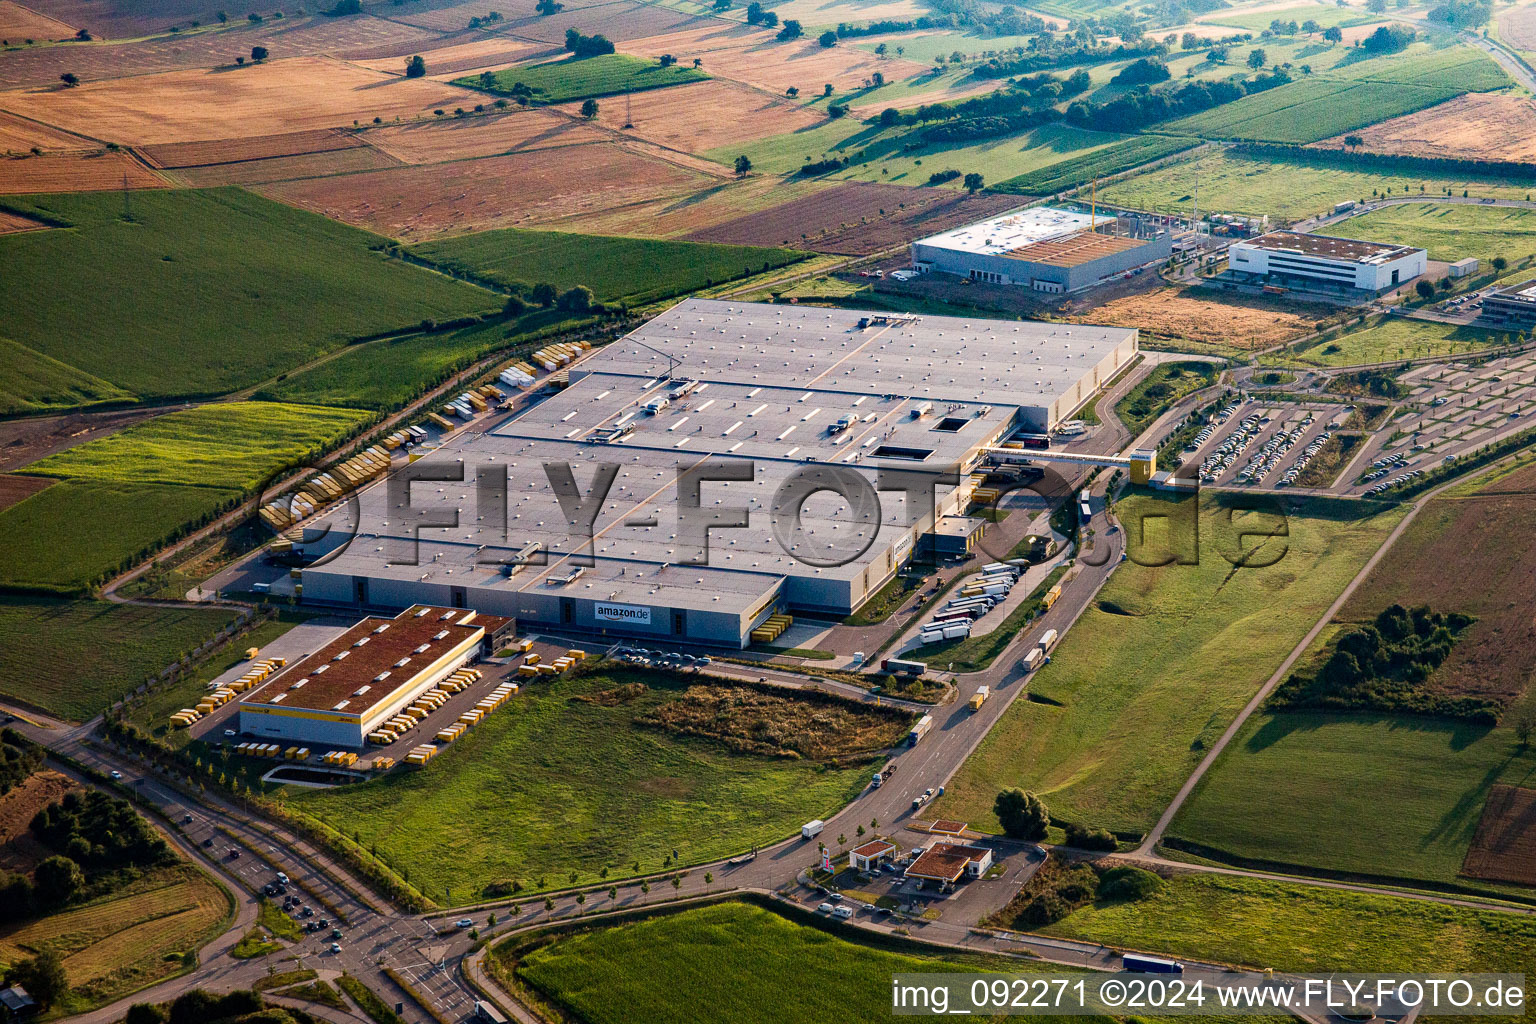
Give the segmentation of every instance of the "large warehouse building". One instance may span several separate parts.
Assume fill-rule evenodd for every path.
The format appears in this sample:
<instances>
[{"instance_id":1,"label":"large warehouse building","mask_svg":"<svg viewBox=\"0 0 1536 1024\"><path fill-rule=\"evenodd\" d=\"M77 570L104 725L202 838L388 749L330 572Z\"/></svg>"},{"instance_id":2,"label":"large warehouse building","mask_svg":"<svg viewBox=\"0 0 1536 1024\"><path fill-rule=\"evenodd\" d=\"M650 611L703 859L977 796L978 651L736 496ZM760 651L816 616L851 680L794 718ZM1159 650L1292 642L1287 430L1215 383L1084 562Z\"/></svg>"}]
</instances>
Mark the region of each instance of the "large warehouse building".
<instances>
[{"instance_id":1,"label":"large warehouse building","mask_svg":"<svg viewBox=\"0 0 1536 1024\"><path fill-rule=\"evenodd\" d=\"M408 502L381 482L359 495L359 532L339 554L328 550L326 519L307 532L306 556L332 556L302 572L305 601L393 608L425 602L583 631L744 647L752 629L778 610L845 616L886 583L940 519L964 511L972 488L966 475L991 446L1019 431L1047 431L1095 394L1138 350L1137 331L1119 328L905 315L689 299L571 367L569 387L482 433L465 432L413 463L409 470L436 478L411 484ZM955 471L956 477L919 501L891 488L891 470ZM786 488L840 476L840 492L817 490L795 514ZM708 473L708 482L678 485L684 471ZM709 531L692 525L699 516L716 519Z\"/></svg>"},{"instance_id":2,"label":"large warehouse building","mask_svg":"<svg viewBox=\"0 0 1536 1024\"><path fill-rule=\"evenodd\" d=\"M1049 207L1036 207L954 229L911 243L912 266L920 272L941 272L980 282L1021 286L1048 293L1074 292L1131 269L1168 258L1171 253L1171 235L1165 231L1147 238L1118 233L1118 218Z\"/></svg>"},{"instance_id":3,"label":"large warehouse building","mask_svg":"<svg viewBox=\"0 0 1536 1024\"><path fill-rule=\"evenodd\" d=\"M489 641L511 623L506 619L453 608L413 606L391 619L371 617L360 621L320 649L290 665L242 697L238 707L240 732L259 738L361 748L367 735L460 667L479 656Z\"/></svg>"},{"instance_id":4,"label":"large warehouse building","mask_svg":"<svg viewBox=\"0 0 1536 1024\"><path fill-rule=\"evenodd\" d=\"M1347 293L1357 291L1374 295L1396 287L1424 274L1428 263L1425 249L1286 231L1279 231L1232 243L1229 250L1229 269L1246 280L1279 286Z\"/></svg>"}]
</instances>

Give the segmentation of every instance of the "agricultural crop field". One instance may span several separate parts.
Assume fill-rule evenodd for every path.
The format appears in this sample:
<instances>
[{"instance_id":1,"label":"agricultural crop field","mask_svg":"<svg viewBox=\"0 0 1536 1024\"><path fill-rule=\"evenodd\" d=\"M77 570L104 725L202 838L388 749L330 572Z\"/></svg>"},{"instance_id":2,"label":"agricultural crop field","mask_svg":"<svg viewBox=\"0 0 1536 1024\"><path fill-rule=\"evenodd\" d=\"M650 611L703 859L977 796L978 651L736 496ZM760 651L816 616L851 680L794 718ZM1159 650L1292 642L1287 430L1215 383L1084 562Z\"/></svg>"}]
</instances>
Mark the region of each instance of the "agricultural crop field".
<instances>
[{"instance_id":1,"label":"agricultural crop field","mask_svg":"<svg viewBox=\"0 0 1536 1024\"><path fill-rule=\"evenodd\" d=\"M1200 211L1266 215L1286 222L1330 211L1340 201L1365 201L1376 196L1445 195L1448 188L1459 197L1465 190L1472 197L1524 199L1530 190L1522 184L1497 179L1450 178L1313 166L1281 160L1260 159L1233 152L1214 151L1101 186L1098 194L1108 203L1142 209L1193 209L1197 175ZM1329 230L1353 229L1353 220Z\"/></svg>"},{"instance_id":2,"label":"agricultural crop field","mask_svg":"<svg viewBox=\"0 0 1536 1024\"><path fill-rule=\"evenodd\" d=\"M548 109L531 108L511 112L374 127L355 137L405 163L436 163L513 153L525 153L531 150L605 140L607 136L587 122L568 118ZM600 114L600 122L607 114Z\"/></svg>"},{"instance_id":3,"label":"agricultural crop field","mask_svg":"<svg viewBox=\"0 0 1536 1024\"><path fill-rule=\"evenodd\" d=\"M96 900L17 925L0 926L0 959L12 963L40 947L58 951L70 988L66 1005L71 1012L84 1011L184 971L184 963L168 955L194 951L218 934L234 909L229 894L189 864L158 868Z\"/></svg>"},{"instance_id":4,"label":"agricultural crop field","mask_svg":"<svg viewBox=\"0 0 1536 1024\"><path fill-rule=\"evenodd\" d=\"M659 201L669 206L679 205L728 176L726 169L698 160L685 167L631 150L640 143L602 143L585 146L561 145L481 159L405 167L257 186L260 194L408 242L500 228L537 225L572 218L579 222L585 217Z\"/></svg>"},{"instance_id":5,"label":"agricultural crop field","mask_svg":"<svg viewBox=\"0 0 1536 1024\"><path fill-rule=\"evenodd\" d=\"M539 345L520 341L521 334L558 322L564 314L554 311L537 310L512 321L475 325L449 333L381 340L352 346L333 357L261 390L256 397L277 401L380 410L397 409L428 387L494 350L535 349Z\"/></svg>"},{"instance_id":6,"label":"agricultural crop field","mask_svg":"<svg viewBox=\"0 0 1536 1024\"><path fill-rule=\"evenodd\" d=\"M1471 256L1480 259L1485 270L1494 257L1503 256L1511 266L1536 255L1536 210L1484 207L1426 202L1399 205L1377 210L1346 222L1352 237L1424 247L1432 259L1450 262Z\"/></svg>"},{"instance_id":7,"label":"agricultural crop field","mask_svg":"<svg viewBox=\"0 0 1536 1024\"><path fill-rule=\"evenodd\" d=\"M932 813L996 829L991 803L999 789L1017 785L1039 793L1053 812L1068 820L1125 831L1148 829L1223 728L1301 639L1390 532L1403 510L1373 503L1312 502L1288 517L1286 538L1247 537L1249 567L1234 569L1222 552L1238 557L1233 530L1248 519L1256 532L1273 529L1272 517L1239 514L1229 523L1223 498L1206 495L1201 500L1198 565L1142 566L1133 561L1123 564L1061 643L1053 662L1030 677L1030 691L1049 703L1016 700L960 770ZM1145 545L1132 545L1132 557L1153 562L1190 547L1186 539L1167 539L1175 520L1140 516L1189 515L1166 501L1138 494L1121 502L1118 514L1131 538L1149 531Z\"/></svg>"},{"instance_id":8,"label":"agricultural crop field","mask_svg":"<svg viewBox=\"0 0 1536 1024\"><path fill-rule=\"evenodd\" d=\"M457 273L486 279L502 286L530 288L545 281L562 290L579 284L591 288L599 301L645 302L675 295L805 258L805 253L790 249L583 235L561 232L501 230L423 244L411 249L414 257Z\"/></svg>"},{"instance_id":9,"label":"agricultural crop field","mask_svg":"<svg viewBox=\"0 0 1536 1024\"><path fill-rule=\"evenodd\" d=\"M109 402L132 400L135 396L113 384L7 339L0 337L0 363L5 369L4 379L0 379L0 414L39 412L60 408L86 406Z\"/></svg>"},{"instance_id":10,"label":"agricultural crop field","mask_svg":"<svg viewBox=\"0 0 1536 1024\"><path fill-rule=\"evenodd\" d=\"M241 492L221 488L102 480L62 480L0 512L0 526L8 540L0 549L0 586L59 593L77 593L125 569L183 530L187 524L201 522L222 508L233 507Z\"/></svg>"},{"instance_id":11,"label":"agricultural crop field","mask_svg":"<svg viewBox=\"0 0 1536 1024\"><path fill-rule=\"evenodd\" d=\"M518 978L586 1024L620 1024L638 1019L661 1024L697 1021L699 1006L710 1006L709 1019L724 1024L817 1020L874 1021L890 1015L892 974L1006 970L1010 975L1042 970L1025 961L956 953L944 957L915 945L910 952L871 946L859 941L860 929L847 929L847 938L805 925L750 903L725 902L559 938L522 956L513 966L511 952L504 945L493 952L502 970L514 970ZM1086 1018L1064 1018L1071 1024L1081 1024Z\"/></svg>"},{"instance_id":12,"label":"agricultural crop field","mask_svg":"<svg viewBox=\"0 0 1536 1024\"><path fill-rule=\"evenodd\" d=\"M1020 194L1047 195L1076 187L1100 177L1116 174L1141 164L1166 157L1198 145L1200 140L1175 136L1133 136L1083 156L1075 157L1048 165L1042 169L1019 175L998 183L994 187L999 190Z\"/></svg>"},{"instance_id":13,"label":"agricultural crop field","mask_svg":"<svg viewBox=\"0 0 1536 1024\"><path fill-rule=\"evenodd\" d=\"M692 240L736 244L792 246L829 253L860 254L878 252L911 240L1006 212L1023 201L1017 197L984 194L965 195L946 190L851 182L832 186L815 194L709 227L688 236Z\"/></svg>"},{"instance_id":14,"label":"agricultural crop field","mask_svg":"<svg viewBox=\"0 0 1536 1024\"><path fill-rule=\"evenodd\" d=\"M527 86L536 102L548 104L661 88L707 79L705 72L680 64L663 67L658 61L641 59L620 52L581 59L572 58L541 64L519 66L492 73L495 83L489 84L477 76L458 79L454 84L469 88L477 88L498 94L511 94L517 85Z\"/></svg>"},{"instance_id":15,"label":"agricultural crop field","mask_svg":"<svg viewBox=\"0 0 1536 1024\"><path fill-rule=\"evenodd\" d=\"M681 698L687 679L648 674L639 693L619 690L632 676L553 677L520 695L438 755L424 771L394 774L363 784L325 791L305 790L288 794L288 806L314 815L378 851L378 855L430 897L464 902L492 883L518 881L530 889L565 887L568 870L590 884L603 868L617 877L658 870L674 849L688 865L774 842L796 830L808 815L828 814L863 790L868 764L776 758L741 753L713 740L681 736L636 724L636 716Z\"/></svg>"},{"instance_id":16,"label":"agricultural crop field","mask_svg":"<svg viewBox=\"0 0 1536 1024\"><path fill-rule=\"evenodd\" d=\"M8 269L0 279L0 303L7 311L4 333L11 341L142 398L218 393L257 383L345 344L350 339L414 325L427 318L448 318L499 307L499 299L481 290L384 257L374 250L383 239L231 189L134 193L126 222L122 195L59 195L11 202L13 208L73 224L73 228L0 235L0 260ZM19 401L43 404L47 390L17 394Z\"/></svg>"},{"instance_id":17,"label":"agricultural crop field","mask_svg":"<svg viewBox=\"0 0 1536 1024\"><path fill-rule=\"evenodd\" d=\"M1465 91L1450 85L1430 86L1317 78L1298 80L1168 124L1171 130L1207 138L1242 139L1294 143L1308 143L1437 104Z\"/></svg>"},{"instance_id":18,"label":"agricultural crop field","mask_svg":"<svg viewBox=\"0 0 1536 1024\"><path fill-rule=\"evenodd\" d=\"M1310 20L1315 22L1323 29L1331 27L1352 27L1357 25L1372 24L1384 20L1379 17L1362 14L1357 8L1305 4L1299 6L1265 10L1248 13L1218 14L1209 18L1209 23L1257 32L1267 29L1273 19L1284 22L1295 21L1298 25Z\"/></svg>"},{"instance_id":19,"label":"agricultural crop field","mask_svg":"<svg viewBox=\"0 0 1536 1024\"><path fill-rule=\"evenodd\" d=\"M739 155L747 155L755 168L778 173L791 173L808 161L849 158L852 163L827 173L829 177L903 185L925 185L933 173L951 169L982 174L986 182L1012 180L1024 173L1058 164L1076 156L1109 149L1124 137L1055 123L1013 135L960 144L927 144L907 150L910 129L880 129L843 118L809 130L759 140L727 149L710 151L703 155L727 163ZM960 187L960 179L953 180L948 187Z\"/></svg>"},{"instance_id":20,"label":"agricultural crop field","mask_svg":"<svg viewBox=\"0 0 1536 1024\"><path fill-rule=\"evenodd\" d=\"M0 693L68 720L85 721L102 711L105 705L213 635L235 618L229 609L129 605L97 601L64 601L55 599L0 595Z\"/></svg>"},{"instance_id":21,"label":"agricultural crop field","mask_svg":"<svg viewBox=\"0 0 1536 1024\"><path fill-rule=\"evenodd\" d=\"M822 123L825 117L813 107L724 80L710 80L645 92L599 104L596 124L621 131L629 124L631 133L687 153L697 153L781 133L803 130ZM580 103L570 103L559 108L563 113L579 118Z\"/></svg>"},{"instance_id":22,"label":"agricultural crop field","mask_svg":"<svg viewBox=\"0 0 1536 1024\"><path fill-rule=\"evenodd\" d=\"M1536 758L1510 728L1407 715L1276 712L1256 717L1216 763L1174 822L1169 835L1229 857L1450 885L1477 886L1459 875L1491 788L1497 783L1527 787L1536 782ZM1425 684L1429 694L1512 700L1524 690L1536 665L1536 631L1523 598L1536 560L1536 543L1522 527L1536 505L1536 474L1528 463L1514 472L1496 471L1430 501L1352 596L1297 669L1312 672L1327 644L1346 626L1366 622L1393 602L1411 606L1428 601L1435 611L1468 613L1477 619ZM1263 790L1292 809L1281 822L1250 802ZM1374 815L1368 804L1385 792L1393 795L1391 816ZM1363 815L1374 821L1369 833L1358 828Z\"/></svg>"},{"instance_id":23,"label":"agricultural crop field","mask_svg":"<svg viewBox=\"0 0 1536 1024\"><path fill-rule=\"evenodd\" d=\"M0 195L123 190L125 182L130 189L165 188L169 182L122 152L101 151L85 153L45 153L0 159Z\"/></svg>"},{"instance_id":24,"label":"agricultural crop field","mask_svg":"<svg viewBox=\"0 0 1536 1024\"><path fill-rule=\"evenodd\" d=\"M255 486L277 469L297 465L316 452L336 442L367 418L361 410L262 402L235 402L210 404L149 419L114 434L62 452L29 466L28 473L78 479L190 485L239 490Z\"/></svg>"},{"instance_id":25,"label":"agricultural crop field","mask_svg":"<svg viewBox=\"0 0 1536 1024\"><path fill-rule=\"evenodd\" d=\"M1365 152L1397 154L1426 157L1483 160L1530 161L1536 158L1536 107L1526 98L1500 93L1471 93L1416 113L1405 115L1356 130ZM1346 148L1343 134L1312 144L1320 148Z\"/></svg>"},{"instance_id":26,"label":"agricultural crop field","mask_svg":"<svg viewBox=\"0 0 1536 1024\"><path fill-rule=\"evenodd\" d=\"M1520 915L1455 907L1394 896L1367 894L1280 882L1204 874L1178 876L1147 898L1129 903L1086 906L1043 931L1051 935L1247 966L1297 972L1362 971L1434 972L1439 971L1526 971L1536 954L1536 920Z\"/></svg>"}]
</instances>

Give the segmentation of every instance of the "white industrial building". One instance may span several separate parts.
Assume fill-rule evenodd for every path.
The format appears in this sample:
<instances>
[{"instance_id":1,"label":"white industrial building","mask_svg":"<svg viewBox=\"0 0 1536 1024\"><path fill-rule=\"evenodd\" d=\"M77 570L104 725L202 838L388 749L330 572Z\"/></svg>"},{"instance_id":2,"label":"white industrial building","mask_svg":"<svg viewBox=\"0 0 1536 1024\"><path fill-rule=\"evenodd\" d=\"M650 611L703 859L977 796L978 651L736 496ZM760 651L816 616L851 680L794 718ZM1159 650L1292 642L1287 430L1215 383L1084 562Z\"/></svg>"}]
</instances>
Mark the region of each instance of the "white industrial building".
<instances>
[{"instance_id":1,"label":"white industrial building","mask_svg":"<svg viewBox=\"0 0 1536 1024\"><path fill-rule=\"evenodd\" d=\"M491 639L511 624L508 619L455 608L412 606L393 618L366 617L318 650L298 660L243 695L238 705L239 732L259 738L341 747L363 747L366 736L464 664L477 658Z\"/></svg>"},{"instance_id":2,"label":"white industrial building","mask_svg":"<svg viewBox=\"0 0 1536 1024\"><path fill-rule=\"evenodd\" d=\"M911 243L912 267L921 273L940 272L985 283L1015 285L1049 293L1076 292L1122 272L1167 258L1171 252L1171 236L1166 230L1145 238L1121 231L1118 217L1049 207L1035 207L953 229Z\"/></svg>"},{"instance_id":3,"label":"white industrial building","mask_svg":"<svg viewBox=\"0 0 1536 1024\"><path fill-rule=\"evenodd\" d=\"M425 602L617 637L670 638L741 648L757 625L779 610L846 616L889 580L939 519L963 512L970 499L969 473L989 448L1019 431L1045 432L1092 397L1138 350L1137 331L1123 328L904 315L796 306L688 300L570 367L570 386L482 433L460 433L411 465L410 470L463 479L414 482L406 502L383 481L360 493L358 534L339 552L329 530L340 509L307 531L301 550L324 561L302 571L304 601L391 609ZM782 486L832 468L867 485L864 500L821 489L804 502L797 525L778 537L770 511ZM949 470L959 479L909 507L903 490L877 490L882 470ZM740 477L679 487L679 473L708 465ZM721 520L706 533L680 526L684 504ZM566 512L551 481L569 479L584 512ZM594 514L588 533L570 521ZM603 480L609 481L601 500L590 497Z\"/></svg>"},{"instance_id":4,"label":"white industrial building","mask_svg":"<svg viewBox=\"0 0 1536 1024\"><path fill-rule=\"evenodd\" d=\"M1229 270L1244 279L1279 286L1347 293L1357 291L1374 295L1396 287L1424 274L1427 266L1427 253L1421 248L1278 230L1252 239L1233 242L1229 250Z\"/></svg>"}]
</instances>

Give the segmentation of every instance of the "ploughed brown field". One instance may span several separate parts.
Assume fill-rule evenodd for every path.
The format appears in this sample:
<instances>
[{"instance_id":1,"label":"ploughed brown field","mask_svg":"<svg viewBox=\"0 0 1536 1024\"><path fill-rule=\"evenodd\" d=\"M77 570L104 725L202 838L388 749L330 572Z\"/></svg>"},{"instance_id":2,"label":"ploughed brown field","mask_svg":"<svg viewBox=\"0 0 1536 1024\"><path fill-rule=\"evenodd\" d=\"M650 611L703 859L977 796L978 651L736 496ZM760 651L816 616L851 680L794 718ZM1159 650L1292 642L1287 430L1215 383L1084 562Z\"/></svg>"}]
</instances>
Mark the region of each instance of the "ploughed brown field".
<instances>
[{"instance_id":1,"label":"ploughed brown field","mask_svg":"<svg viewBox=\"0 0 1536 1024\"><path fill-rule=\"evenodd\" d=\"M1338 312L1326 306L1311 306L1295 302L1277 303L1254 297L1213 297L1205 289L1169 287L1114 299L1070 316L1074 322L1140 328L1146 336L1257 350L1299 337L1313 331L1317 320Z\"/></svg>"},{"instance_id":2,"label":"ploughed brown field","mask_svg":"<svg viewBox=\"0 0 1536 1024\"><path fill-rule=\"evenodd\" d=\"M721 146L787 133L825 123L823 113L733 81L712 80L641 92L628 97L610 97L599 104L598 124L621 131L627 120L633 124L632 134L689 153L699 153ZM580 102L555 107L573 116L579 115Z\"/></svg>"},{"instance_id":3,"label":"ploughed brown field","mask_svg":"<svg viewBox=\"0 0 1536 1024\"><path fill-rule=\"evenodd\" d=\"M581 146L560 146L506 156L415 167L408 167L259 186L258 193L387 235L412 241L489 229L536 225L584 213L610 210L665 197L680 197L712 180L701 174L632 153L617 144L597 143Z\"/></svg>"},{"instance_id":4,"label":"ploughed brown field","mask_svg":"<svg viewBox=\"0 0 1536 1024\"><path fill-rule=\"evenodd\" d=\"M86 81L198 68L233 68L236 56L248 56L253 45L267 46L274 59L320 55L381 55L381 51L392 48L414 52L437 41L439 34L367 15L338 18L320 16L269 18L259 25L246 23L243 13L224 30L160 35L116 42L40 47L8 52L0 63L0 86L56 87L61 73L70 71ZM85 23L96 34L94 21ZM204 11L205 24L213 15Z\"/></svg>"},{"instance_id":5,"label":"ploughed brown field","mask_svg":"<svg viewBox=\"0 0 1536 1024\"><path fill-rule=\"evenodd\" d=\"M89 153L47 153L37 156L0 158L0 194L16 194L111 190L126 187L137 189L168 187L166 181L127 154L120 152L97 151Z\"/></svg>"},{"instance_id":6,"label":"ploughed brown field","mask_svg":"<svg viewBox=\"0 0 1536 1024\"><path fill-rule=\"evenodd\" d=\"M1501 37L1508 45L1520 50L1536 51L1536 7L1524 5L1509 10L1498 17L1498 26Z\"/></svg>"},{"instance_id":7,"label":"ploughed brown field","mask_svg":"<svg viewBox=\"0 0 1536 1024\"><path fill-rule=\"evenodd\" d=\"M233 69L181 71L88 83L69 89L16 90L0 93L0 107L56 126L127 145L223 139L235 134L264 135L337 127L351 127L354 120L368 124L376 115L388 120L433 116L433 110L473 106L482 96L432 80L392 77L338 60L316 57L296 57Z\"/></svg>"},{"instance_id":8,"label":"ploughed brown field","mask_svg":"<svg viewBox=\"0 0 1536 1024\"><path fill-rule=\"evenodd\" d=\"M26 39L32 39L38 42L72 38L77 30L70 25L37 12L12 0L0 0L0 39L13 44L23 44Z\"/></svg>"},{"instance_id":9,"label":"ploughed brown field","mask_svg":"<svg viewBox=\"0 0 1536 1024\"><path fill-rule=\"evenodd\" d=\"M374 147L406 163L440 162L515 153L544 148L604 141L609 138L608 134L586 123L543 108L531 108L506 113L401 124L370 129L358 137Z\"/></svg>"},{"instance_id":10,"label":"ploughed brown field","mask_svg":"<svg viewBox=\"0 0 1536 1024\"><path fill-rule=\"evenodd\" d=\"M976 220L992 216L1027 202L1027 197L980 193L972 195L944 189L849 182L806 197L693 232L689 240L772 246L791 246L829 253L856 255L873 253Z\"/></svg>"},{"instance_id":11,"label":"ploughed brown field","mask_svg":"<svg viewBox=\"0 0 1536 1024\"><path fill-rule=\"evenodd\" d=\"M803 94L820 93L827 82L839 92L857 88L877 70L889 81L897 81L925 71L926 65L899 59L883 60L872 53L849 44L826 48L810 37L780 42L770 32L736 23L715 21L704 25L632 40L620 46L621 51L643 56L674 55L682 65L690 65L694 58L703 58L702 70L713 76L728 78L767 89L774 94L782 94L791 86L797 86Z\"/></svg>"},{"instance_id":12,"label":"ploughed brown field","mask_svg":"<svg viewBox=\"0 0 1536 1024\"><path fill-rule=\"evenodd\" d=\"M1471 846L1464 860L1461 873L1469 877L1529 886L1536 885L1536 790L1500 784L1491 787Z\"/></svg>"},{"instance_id":13,"label":"ploughed brown field","mask_svg":"<svg viewBox=\"0 0 1536 1024\"><path fill-rule=\"evenodd\" d=\"M1393 602L1407 607L1427 603L1436 611L1468 613L1478 618L1425 685L1433 692L1507 701L1522 693L1536 669L1536 615L1530 595L1536 594L1536 534L1529 526L1536 518L1536 466L1529 466L1469 497L1445 496L1431 500L1342 609L1339 618L1351 622L1367 621Z\"/></svg>"},{"instance_id":14,"label":"ploughed brown field","mask_svg":"<svg viewBox=\"0 0 1536 1024\"><path fill-rule=\"evenodd\" d=\"M1522 96L1472 93L1402 117L1393 118L1349 133L1362 139L1365 152L1484 160L1529 161L1536 159L1536 102ZM1345 149L1344 134L1312 144L1316 148Z\"/></svg>"},{"instance_id":15,"label":"ploughed brown field","mask_svg":"<svg viewBox=\"0 0 1536 1024\"><path fill-rule=\"evenodd\" d=\"M51 478L24 475L0 474L0 510L7 508L37 493L56 481ZM0 212L0 223L3 223L4 214ZM2 234L4 228L0 228ZM4 811L0 811L2 817Z\"/></svg>"}]
</instances>

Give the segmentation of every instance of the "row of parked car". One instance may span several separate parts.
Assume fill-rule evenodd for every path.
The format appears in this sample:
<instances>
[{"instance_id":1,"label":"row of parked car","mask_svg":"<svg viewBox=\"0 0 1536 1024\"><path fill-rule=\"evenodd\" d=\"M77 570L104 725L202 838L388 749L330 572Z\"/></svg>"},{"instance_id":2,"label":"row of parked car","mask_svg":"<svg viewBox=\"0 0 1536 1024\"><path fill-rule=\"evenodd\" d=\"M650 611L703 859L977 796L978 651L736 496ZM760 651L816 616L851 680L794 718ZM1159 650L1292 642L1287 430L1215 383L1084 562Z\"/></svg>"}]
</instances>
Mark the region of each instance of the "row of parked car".
<instances>
[{"instance_id":1,"label":"row of parked car","mask_svg":"<svg viewBox=\"0 0 1536 1024\"><path fill-rule=\"evenodd\" d=\"M1312 458L1318 454L1332 436L1332 431L1325 431L1307 445L1304 451L1287 470L1280 482L1280 486L1287 486L1295 483ZM1303 431L1297 431L1298 436Z\"/></svg>"},{"instance_id":2,"label":"row of parked car","mask_svg":"<svg viewBox=\"0 0 1536 1024\"><path fill-rule=\"evenodd\" d=\"M612 652L612 656L616 659L647 667L669 668L673 669L700 668L710 665L713 659L706 655L696 655L625 647L619 647Z\"/></svg>"},{"instance_id":3,"label":"row of parked car","mask_svg":"<svg viewBox=\"0 0 1536 1024\"><path fill-rule=\"evenodd\" d=\"M1201 464L1201 483L1213 484L1220 476L1234 465L1237 459L1244 453L1268 418L1253 414L1242 420L1239 429L1224 439ZM1218 416L1218 425L1225 420Z\"/></svg>"}]
</instances>

